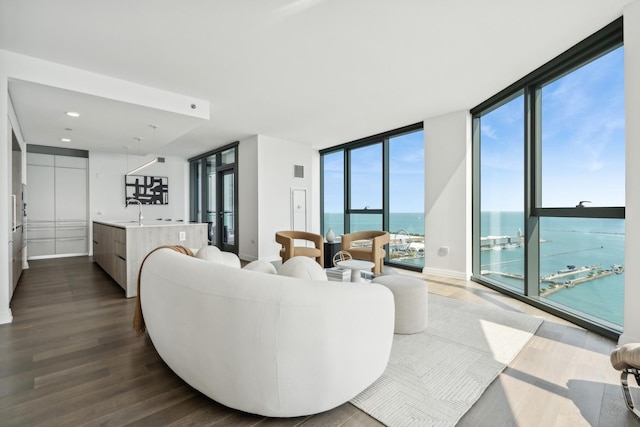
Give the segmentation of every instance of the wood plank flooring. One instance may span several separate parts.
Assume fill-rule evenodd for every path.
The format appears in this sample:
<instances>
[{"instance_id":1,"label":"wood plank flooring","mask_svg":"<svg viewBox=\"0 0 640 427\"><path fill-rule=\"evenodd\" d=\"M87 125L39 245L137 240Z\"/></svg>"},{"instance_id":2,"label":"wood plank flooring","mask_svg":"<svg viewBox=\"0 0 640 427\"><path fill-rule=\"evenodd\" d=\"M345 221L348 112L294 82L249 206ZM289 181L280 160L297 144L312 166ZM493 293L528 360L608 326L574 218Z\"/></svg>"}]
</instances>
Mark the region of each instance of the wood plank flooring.
<instances>
[{"instance_id":1,"label":"wood plank flooring","mask_svg":"<svg viewBox=\"0 0 640 427\"><path fill-rule=\"evenodd\" d=\"M148 337L136 337L131 328L135 299L125 299L123 290L87 256L46 260L30 261L30 269L24 271L11 304L14 320L12 324L0 325L0 426L80 426L89 425L124 426L381 426L377 421L348 403L329 411L312 416L287 419L266 418L226 408L195 391L172 372L161 360ZM500 375L458 424L464 426L640 426L623 404L616 371L610 367L608 356L615 343L472 282L426 277L432 293L481 304L544 316L545 321L534 337L504 372Z\"/></svg>"}]
</instances>

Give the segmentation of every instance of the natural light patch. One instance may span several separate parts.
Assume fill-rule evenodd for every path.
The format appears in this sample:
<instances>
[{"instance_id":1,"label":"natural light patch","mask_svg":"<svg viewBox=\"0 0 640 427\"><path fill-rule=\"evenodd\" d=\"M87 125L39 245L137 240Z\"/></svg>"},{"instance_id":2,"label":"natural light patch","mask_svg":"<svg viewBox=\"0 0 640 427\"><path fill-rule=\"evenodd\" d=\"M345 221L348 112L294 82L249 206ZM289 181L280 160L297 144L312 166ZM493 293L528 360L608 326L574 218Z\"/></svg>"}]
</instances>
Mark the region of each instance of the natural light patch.
<instances>
[{"instance_id":1,"label":"natural light patch","mask_svg":"<svg viewBox=\"0 0 640 427\"><path fill-rule=\"evenodd\" d=\"M480 326L488 347L496 361L507 364L512 360L531 336L530 332L485 320L479 319Z\"/></svg>"}]
</instances>

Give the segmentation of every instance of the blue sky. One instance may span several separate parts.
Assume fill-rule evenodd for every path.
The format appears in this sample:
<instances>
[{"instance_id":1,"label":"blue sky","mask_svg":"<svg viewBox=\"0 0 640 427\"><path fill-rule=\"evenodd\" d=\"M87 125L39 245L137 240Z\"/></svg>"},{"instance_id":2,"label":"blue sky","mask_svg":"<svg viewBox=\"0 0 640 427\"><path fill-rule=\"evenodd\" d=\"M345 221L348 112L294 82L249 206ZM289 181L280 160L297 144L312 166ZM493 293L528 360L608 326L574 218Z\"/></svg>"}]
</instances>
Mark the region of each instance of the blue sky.
<instances>
[{"instance_id":1,"label":"blue sky","mask_svg":"<svg viewBox=\"0 0 640 427\"><path fill-rule=\"evenodd\" d=\"M542 203L544 207L573 207L581 200L593 201L589 206L624 206L624 109L623 48L621 47L550 83L542 88ZM524 96L519 96L481 118L482 181L482 211L522 211L524 195ZM424 150L423 131L400 136L392 140L391 149L390 203L392 212L424 212ZM352 151L354 158L352 170L352 208L382 208L382 157L380 144ZM326 213L343 212L343 153L339 152L324 156L325 188L324 201Z\"/></svg>"},{"instance_id":2,"label":"blue sky","mask_svg":"<svg viewBox=\"0 0 640 427\"><path fill-rule=\"evenodd\" d=\"M422 131L417 131L390 139L390 204L391 212L424 212L424 139ZM381 144L377 144L352 151L352 207L361 209L367 206L371 208L382 208L382 151ZM324 191L325 213L338 213L343 212L343 154L339 152L324 156Z\"/></svg>"},{"instance_id":3,"label":"blue sky","mask_svg":"<svg viewBox=\"0 0 640 427\"><path fill-rule=\"evenodd\" d=\"M581 200L589 200L593 202L590 206L624 206L624 108L623 47L615 50L543 87L542 96L542 206L547 207L573 207ZM482 211L522 211L523 201L523 134L524 119L523 96L520 96L481 118L482 180Z\"/></svg>"}]
</instances>

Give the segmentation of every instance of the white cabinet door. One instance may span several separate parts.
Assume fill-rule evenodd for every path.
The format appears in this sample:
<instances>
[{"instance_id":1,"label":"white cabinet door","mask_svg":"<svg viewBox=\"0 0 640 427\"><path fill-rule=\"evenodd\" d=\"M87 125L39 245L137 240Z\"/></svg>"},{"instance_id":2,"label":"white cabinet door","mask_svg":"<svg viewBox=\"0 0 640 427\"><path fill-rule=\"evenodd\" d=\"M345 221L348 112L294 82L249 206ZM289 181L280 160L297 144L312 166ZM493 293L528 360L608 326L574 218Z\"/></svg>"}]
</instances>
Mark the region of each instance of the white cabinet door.
<instances>
[{"instance_id":1,"label":"white cabinet door","mask_svg":"<svg viewBox=\"0 0 640 427\"><path fill-rule=\"evenodd\" d=\"M86 221L87 217L87 173L86 169L65 168L55 167L55 213L56 221Z\"/></svg>"},{"instance_id":2,"label":"white cabinet door","mask_svg":"<svg viewBox=\"0 0 640 427\"><path fill-rule=\"evenodd\" d=\"M47 257L59 254L88 254L87 237L87 193L88 183L86 158L80 158L28 153L27 177L29 188L27 195L28 240L27 244L29 260L35 257Z\"/></svg>"},{"instance_id":3,"label":"white cabinet door","mask_svg":"<svg viewBox=\"0 0 640 427\"><path fill-rule=\"evenodd\" d=\"M37 165L27 165L27 181L29 185L29 190L27 194L27 215L29 221L55 221L55 183L54 167Z\"/></svg>"}]
</instances>

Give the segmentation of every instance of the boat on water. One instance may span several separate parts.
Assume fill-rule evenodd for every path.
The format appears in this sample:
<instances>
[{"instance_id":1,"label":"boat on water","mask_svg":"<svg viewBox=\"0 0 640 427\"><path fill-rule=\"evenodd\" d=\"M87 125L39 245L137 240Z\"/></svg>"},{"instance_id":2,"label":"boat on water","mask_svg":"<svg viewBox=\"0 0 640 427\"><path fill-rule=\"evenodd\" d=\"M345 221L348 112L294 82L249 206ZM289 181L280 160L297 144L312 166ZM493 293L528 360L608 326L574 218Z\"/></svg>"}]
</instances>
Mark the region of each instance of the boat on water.
<instances>
[{"instance_id":1,"label":"boat on water","mask_svg":"<svg viewBox=\"0 0 640 427\"><path fill-rule=\"evenodd\" d=\"M562 274L571 272L576 270L576 266L574 265L567 265L567 267L566 269L558 270L558 274Z\"/></svg>"}]
</instances>

